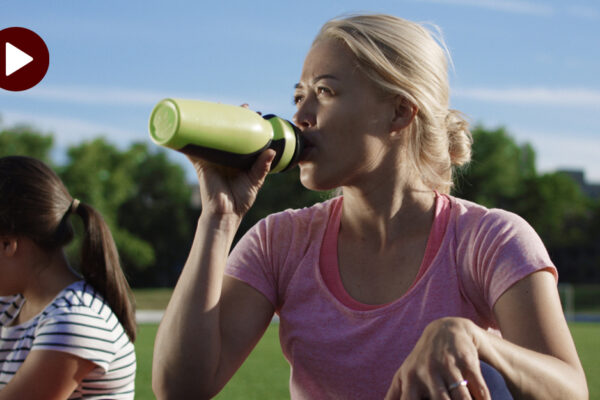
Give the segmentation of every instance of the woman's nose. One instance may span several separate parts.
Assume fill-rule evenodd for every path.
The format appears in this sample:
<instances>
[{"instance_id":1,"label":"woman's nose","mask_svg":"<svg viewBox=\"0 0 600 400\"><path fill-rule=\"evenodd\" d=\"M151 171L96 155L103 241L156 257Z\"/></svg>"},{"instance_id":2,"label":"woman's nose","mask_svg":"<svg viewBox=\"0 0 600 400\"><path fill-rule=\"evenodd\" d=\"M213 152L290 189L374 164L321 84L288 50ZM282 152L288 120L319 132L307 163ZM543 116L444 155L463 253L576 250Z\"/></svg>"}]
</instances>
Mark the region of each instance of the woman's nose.
<instances>
[{"instance_id":1,"label":"woman's nose","mask_svg":"<svg viewBox=\"0 0 600 400\"><path fill-rule=\"evenodd\" d=\"M294 114L293 119L294 124L298 126L302 130L315 126L316 122L316 117L314 112L310 112L307 108L303 106L299 106L298 111Z\"/></svg>"}]
</instances>

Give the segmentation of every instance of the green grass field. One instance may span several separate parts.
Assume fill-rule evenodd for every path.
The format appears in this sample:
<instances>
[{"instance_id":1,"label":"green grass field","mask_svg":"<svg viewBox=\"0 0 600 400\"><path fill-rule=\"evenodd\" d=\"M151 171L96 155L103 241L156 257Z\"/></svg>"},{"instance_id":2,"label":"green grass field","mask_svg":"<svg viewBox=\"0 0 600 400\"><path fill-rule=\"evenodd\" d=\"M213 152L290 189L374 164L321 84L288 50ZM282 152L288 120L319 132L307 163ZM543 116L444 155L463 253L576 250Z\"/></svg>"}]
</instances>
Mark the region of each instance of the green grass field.
<instances>
[{"instance_id":1,"label":"green grass field","mask_svg":"<svg viewBox=\"0 0 600 400\"><path fill-rule=\"evenodd\" d=\"M250 400L254 399L269 400L289 399L288 389L289 373L289 368L281 353L278 341L278 334L277 325L270 325L264 336L246 362L217 398L222 400L237 399L243 399ZM587 376L590 393L590 400L600 400L600 324L582 323L571 323L570 327L582 362ZM157 328L157 325L141 325L136 346L136 350L138 358L138 369L136 381L136 399L143 400L155 399L151 389L151 377L152 349Z\"/></svg>"},{"instance_id":2,"label":"green grass field","mask_svg":"<svg viewBox=\"0 0 600 400\"><path fill-rule=\"evenodd\" d=\"M244 364L216 399L242 399L251 400L284 399L288 398L289 367L282 355L279 345L277 325L273 325L268 328L260 342ZM152 354L157 325L151 324L140 325L136 345L136 352L138 359L136 382L136 400L148 400L155 399L151 387L151 372Z\"/></svg>"}]
</instances>

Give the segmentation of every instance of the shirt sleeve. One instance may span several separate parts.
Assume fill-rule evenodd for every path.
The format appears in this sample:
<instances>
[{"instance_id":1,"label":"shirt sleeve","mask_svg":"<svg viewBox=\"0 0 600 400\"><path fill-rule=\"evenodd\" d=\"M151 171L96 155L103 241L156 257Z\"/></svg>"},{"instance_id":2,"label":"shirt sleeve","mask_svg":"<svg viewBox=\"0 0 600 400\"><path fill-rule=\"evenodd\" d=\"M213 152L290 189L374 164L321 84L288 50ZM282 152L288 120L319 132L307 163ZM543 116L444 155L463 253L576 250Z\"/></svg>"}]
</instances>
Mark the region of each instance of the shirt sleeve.
<instances>
[{"instance_id":1,"label":"shirt sleeve","mask_svg":"<svg viewBox=\"0 0 600 400\"><path fill-rule=\"evenodd\" d=\"M277 279L275 275L276 269L273 264L272 244L270 238L274 234L269 230L273 223L273 217L268 218L260 221L244 234L244 235L238 242L228 258L225 273L229 276L233 277L246 283L262 293L272 304L276 309L278 306Z\"/></svg>"},{"instance_id":2,"label":"shirt sleeve","mask_svg":"<svg viewBox=\"0 0 600 400\"><path fill-rule=\"evenodd\" d=\"M558 281L558 274L541 239L531 226L522 218L516 214L497 209L487 211L476 223L471 224L459 247L460 271L466 284L465 289L471 299L477 298L483 300L490 315L496 302L505 291L520 280L533 273L542 270L548 270Z\"/></svg>"},{"instance_id":3,"label":"shirt sleeve","mask_svg":"<svg viewBox=\"0 0 600 400\"><path fill-rule=\"evenodd\" d=\"M117 352L117 343L125 333L121 327L118 320L114 314L110 313L108 318L103 317L88 307L76 306L67 309L59 308L50 313L41 320L37 328L31 350L52 350L65 352L87 360L91 361L107 372L110 364L114 359Z\"/></svg>"}]
</instances>

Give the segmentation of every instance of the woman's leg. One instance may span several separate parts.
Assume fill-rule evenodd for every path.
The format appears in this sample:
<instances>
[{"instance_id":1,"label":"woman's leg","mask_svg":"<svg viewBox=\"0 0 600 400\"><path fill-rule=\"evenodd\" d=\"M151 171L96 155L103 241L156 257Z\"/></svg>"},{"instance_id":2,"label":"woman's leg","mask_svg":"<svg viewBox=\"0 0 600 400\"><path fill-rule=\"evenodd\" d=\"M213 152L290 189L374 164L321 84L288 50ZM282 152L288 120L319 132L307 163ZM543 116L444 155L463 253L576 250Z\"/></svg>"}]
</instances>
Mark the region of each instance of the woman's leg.
<instances>
[{"instance_id":1,"label":"woman's leg","mask_svg":"<svg viewBox=\"0 0 600 400\"><path fill-rule=\"evenodd\" d=\"M495 368L488 364L480 360L481 371L484 379L487 385L491 395L492 400L513 400L513 397L510 392L503 377Z\"/></svg>"}]
</instances>

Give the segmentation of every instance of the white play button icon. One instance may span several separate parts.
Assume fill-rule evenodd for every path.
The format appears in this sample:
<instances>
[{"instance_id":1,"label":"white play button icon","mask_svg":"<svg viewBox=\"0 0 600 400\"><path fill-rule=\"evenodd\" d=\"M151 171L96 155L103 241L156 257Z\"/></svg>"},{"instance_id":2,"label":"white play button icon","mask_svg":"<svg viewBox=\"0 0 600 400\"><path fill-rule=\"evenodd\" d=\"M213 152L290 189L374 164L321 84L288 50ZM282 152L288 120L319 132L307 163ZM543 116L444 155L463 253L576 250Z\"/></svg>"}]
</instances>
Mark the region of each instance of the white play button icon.
<instances>
[{"instance_id":1,"label":"white play button icon","mask_svg":"<svg viewBox=\"0 0 600 400\"><path fill-rule=\"evenodd\" d=\"M33 57L6 41L5 46L6 48L5 73L7 77L25 66L33 61Z\"/></svg>"},{"instance_id":2,"label":"white play button icon","mask_svg":"<svg viewBox=\"0 0 600 400\"><path fill-rule=\"evenodd\" d=\"M4 90L13 91L22 91L30 89L42 81L48 70L50 59L48 48L41 37L31 30L21 27L11 27L0 30L0 88Z\"/></svg>"}]
</instances>

